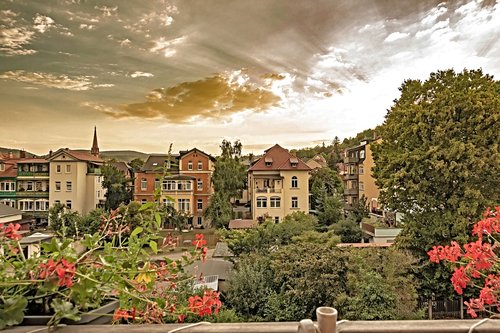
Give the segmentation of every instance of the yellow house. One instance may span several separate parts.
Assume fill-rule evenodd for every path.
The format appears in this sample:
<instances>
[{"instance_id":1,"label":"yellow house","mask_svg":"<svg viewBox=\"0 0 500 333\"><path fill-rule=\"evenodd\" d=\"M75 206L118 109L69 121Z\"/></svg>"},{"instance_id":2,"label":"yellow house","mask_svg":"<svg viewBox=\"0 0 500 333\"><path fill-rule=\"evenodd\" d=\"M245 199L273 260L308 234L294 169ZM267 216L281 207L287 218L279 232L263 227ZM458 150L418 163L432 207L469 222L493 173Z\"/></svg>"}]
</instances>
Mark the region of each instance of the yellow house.
<instances>
[{"instance_id":1,"label":"yellow house","mask_svg":"<svg viewBox=\"0 0 500 333\"><path fill-rule=\"evenodd\" d=\"M84 152L72 150L67 149L60 149L48 157L49 163L50 180L49 191L49 200L51 207L56 203L60 203L64 205L69 209L82 213L86 213L104 204L105 198L105 191L102 186L103 177L100 168L105 162L97 156Z\"/></svg>"},{"instance_id":2,"label":"yellow house","mask_svg":"<svg viewBox=\"0 0 500 333\"><path fill-rule=\"evenodd\" d=\"M309 212L309 180L311 168L298 158L293 155L286 149L276 144L276 145L266 150L264 156L257 160L250 168L248 172L248 191L251 202L252 218L255 220L262 220L268 217L272 218L276 223L281 222L285 216L297 211Z\"/></svg>"}]
</instances>

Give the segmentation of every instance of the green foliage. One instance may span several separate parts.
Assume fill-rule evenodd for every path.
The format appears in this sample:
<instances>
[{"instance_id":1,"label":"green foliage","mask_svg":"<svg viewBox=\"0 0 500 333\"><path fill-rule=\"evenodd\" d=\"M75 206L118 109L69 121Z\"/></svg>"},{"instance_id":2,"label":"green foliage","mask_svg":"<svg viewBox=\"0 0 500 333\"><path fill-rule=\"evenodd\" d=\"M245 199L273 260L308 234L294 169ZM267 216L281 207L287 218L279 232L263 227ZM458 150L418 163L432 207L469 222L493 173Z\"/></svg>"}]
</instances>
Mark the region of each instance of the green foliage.
<instances>
[{"instance_id":1,"label":"green foliage","mask_svg":"<svg viewBox=\"0 0 500 333\"><path fill-rule=\"evenodd\" d=\"M344 243L357 243L361 242L362 238L362 232L359 223L351 219L341 219L340 221L332 225L331 228L336 235L340 236L341 242Z\"/></svg>"},{"instance_id":2,"label":"green foliage","mask_svg":"<svg viewBox=\"0 0 500 333\"><path fill-rule=\"evenodd\" d=\"M121 203L127 204L131 201L132 197L132 193L128 186L129 181L122 172L115 167L111 165L106 165L101 168L102 172L103 178L102 186L107 190L105 195L106 199L105 205L106 209L116 209Z\"/></svg>"},{"instance_id":3,"label":"green foliage","mask_svg":"<svg viewBox=\"0 0 500 333\"><path fill-rule=\"evenodd\" d=\"M254 252L266 253L277 247L291 243L294 237L302 234L306 231L313 231L317 224L316 218L303 212L295 212L289 215L284 218L282 223L277 224L272 222L266 222L253 229L243 230L229 230L220 232L221 237L228 245L233 254L237 256Z\"/></svg>"},{"instance_id":4,"label":"green foliage","mask_svg":"<svg viewBox=\"0 0 500 333\"><path fill-rule=\"evenodd\" d=\"M139 158L133 158L135 159L131 160L129 164L132 169L132 170L134 173L134 174L140 171L144 164L144 160Z\"/></svg>"},{"instance_id":5,"label":"green foliage","mask_svg":"<svg viewBox=\"0 0 500 333\"><path fill-rule=\"evenodd\" d=\"M336 171L329 168L322 168L314 171L310 179L310 188L312 208L318 212L318 217L319 223L326 226L338 222L342 216L343 212L343 202L342 195L343 189L341 180Z\"/></svg>"},{"instance_id":6,"label":"green foliage","mask_svg":"<svg viewBox=\"0 0 500 333\"><path fill-rule=\"evenodd\" d=\"M211 197L208 205L204 213L205 217L212 221L212 225L219 227L227 227L233 215L230 199L239 195L246 185L246 171L245 166L241 164L239 160L241 156L242 145L240 141L235 141L232 145L230 141L223 140L220 146L222 151L221 156L216 160L214 172L212 176L212 181L214 189L214 193Z\"/></svg>"},{"instance_id":7,"label":"green foliage","mask_svg":"<svg viewBox=\"0 0 500 333\"><path fill-rule=\"evenodd\" d=\"M384 123L379 130L383 139L382 143L372 146L376 166L373 171L379 188L383 189L380 197L385 207L405 214L403 231L397 242L399 246L410 250L422 260L427 260L425 252L435 245L446 244L453 240L466 242L468 224L476 219L486 207L493 206L500 195L500 83L480 70L465 70L460 73L449 70L431 74L427 81L406 80L401 87L401 96L389 110ZM445 280L428 281L425 293L441 293ZM426 272L421 278L428 277L434 272Z\"/></svg>"}]
</instances>

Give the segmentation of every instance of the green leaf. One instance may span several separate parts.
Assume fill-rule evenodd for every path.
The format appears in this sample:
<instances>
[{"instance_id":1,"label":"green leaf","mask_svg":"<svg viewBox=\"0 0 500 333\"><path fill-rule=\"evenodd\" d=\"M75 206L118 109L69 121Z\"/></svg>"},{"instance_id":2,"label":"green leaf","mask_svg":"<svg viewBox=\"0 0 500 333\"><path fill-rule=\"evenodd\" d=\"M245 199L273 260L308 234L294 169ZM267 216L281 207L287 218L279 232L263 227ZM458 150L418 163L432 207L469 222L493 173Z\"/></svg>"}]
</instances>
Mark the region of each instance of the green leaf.
<instances>
[{"instance_id":1,"label":"green leaf","mask_svg":"<svg viewBox=\"0 0 500 333\"><path fill-rule=\"evenodd\" d=\"M24 317L24 311L27 306L28 302L24 297L18 295L11 298L6 299L3 305L0 305L0 329L7 327L5 326L10 326L19 324L23 321Z\"/></svg>"},{"instance_id":2,"label":"green leaf","mask_svg":"<svg viewBox=\"0 0 500 333\"><path fill-rule=\"evenodd\" d=\"M146 203L141 205L141 208L140 206L139 211L143 211L149 208L153 205L153 202L148 202Z\"/></svg>"},{"instance_id":3,"label":"green leaf","mask_svg":"<svg viewBox=\"0 0 500 333\"><path fill-rule=\"evenodd\" d=\"M81 319L81 317L79 314L79 309L75 307L74 306L71 302L69 302L59 299L54 299L51 304L55 312L56 318L61 319L66 318L72 320L77 321Z\"/></svg>"},{"instance_id":4,"label":"green leaf","mask_svg":"<svg viewBox=\"0 0 500 333\"><path fill-rule=\"evenodd\" d=\"M154 215L157 226L159 229L161 226L161 218L160 213L156 212Z\"/></svg>"},{"instance_id":5,"label":"green leaf","mask_svg":"<svg viewBox=\"0 0 500 333\"><path fill-rule=\"evenodd\" d=\"M140 227L137 227L132 231L131 236L132 237L136 236L143 231L143 228L139 226Z\"/></svg>"},{"instance_id":6,"label":"green leaf","mask_svg":"<svg viewBox=\"0 0 500 333\"><path fill-rule=\"evenodd\" d=\"M158 252L157 243L153 240L152 239L149 243L150 248L151 248L156 255Z\"/></svg>"}]
</instances>

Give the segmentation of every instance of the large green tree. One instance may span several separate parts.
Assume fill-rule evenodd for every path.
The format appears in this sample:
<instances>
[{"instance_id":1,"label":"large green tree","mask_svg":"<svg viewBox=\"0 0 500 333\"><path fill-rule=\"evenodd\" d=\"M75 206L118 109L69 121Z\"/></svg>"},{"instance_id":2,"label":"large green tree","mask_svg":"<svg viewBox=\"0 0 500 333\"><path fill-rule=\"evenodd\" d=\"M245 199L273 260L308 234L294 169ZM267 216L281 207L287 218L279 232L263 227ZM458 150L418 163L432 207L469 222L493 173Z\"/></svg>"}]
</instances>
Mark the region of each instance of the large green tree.
<instances>
[{"instance_id":1,"label":"large green tree","mask_svg":"<svg viewBox=\"0 0 500 333\"><path fill-rule=\"evenodd\" d=\"M426 252L431 246L448 243L453 240L465 241L469 224L474 221L485 208L498 203L500 196L500 82L478 70L465 70L459 73L449 70L432 73L426 81L406 80L400 88L401 95L387 113L385 123L377 130L384 140L373 148L375 164L374 175L381 190L381 199L385 207L405 214L403 231L398 240L399 246L411 250L422 259L426 259ZM422 282L426 291L441 293L436 278L447 278L446 274L423 270Z\"/></svg>"},{"instance_id":2,"label":"large green tree","mask_svg":"<svg viewBox=\"0 0 500 333\"><path fill-rule=\"evenodd\" d=\"M239 140L232 143L224 139L220 145L221 151L221 155L217 160L215 164L215 169L212 177L212 181L214 189L214 193L211 198L208 206L204 213L205 217L211 220L213 225L217 227L222 227L227 226L232 216L232 211L231 198L237 197L246 186L246 170L244 165L240 163L240 159L242 150L242 145Z\"/></svg>"},{"instance_id":3,"label":"large green tree","mask_svg":"<svg viewBox=\"0 0 500 333\"><path fill-rule=\"evenodd\" d=\"M128 185L129 180L125 176L122 172L115 167L111 165L106 165L101 168L103 176L103 180L102 185L107 190L105 195L106 199L105 208L108 209L115 209L119 207L121 203L128 204L132 198L132 193Z\"/></svg>"},{"instance_id":4,"label":"large green tree","mask_svg":"<svg viewBox=\"0 0 500 333\"><path fill-rule=\"evenodd\" d=\"M312 207L314 209L318 212L318 219L321 225L330 225L339 221L343 215L342 183L336 171L326 167L314 171L310 179L310 188Z\"/></svg>"}]
</instances>

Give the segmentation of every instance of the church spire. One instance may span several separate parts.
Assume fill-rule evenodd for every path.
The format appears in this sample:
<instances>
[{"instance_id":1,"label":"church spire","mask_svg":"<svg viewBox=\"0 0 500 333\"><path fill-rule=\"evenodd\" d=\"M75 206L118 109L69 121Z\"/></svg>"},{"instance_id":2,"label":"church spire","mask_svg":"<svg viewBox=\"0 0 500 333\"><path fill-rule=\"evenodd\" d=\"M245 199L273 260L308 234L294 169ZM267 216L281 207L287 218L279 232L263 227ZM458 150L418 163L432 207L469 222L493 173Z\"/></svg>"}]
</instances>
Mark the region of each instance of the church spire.
<instances>
[{"instance_id":1,"label":"church spire","mask_svg":"<svg viewBox=\"0 0 500 333\"><path fill-rule=\"evenodd\" d=\"M91 150L91 154L97 157L99 156L99 149L97 139L97 134L96 127L94 127L94 133L93 142Z\"/></svg>"}]
</instances>

